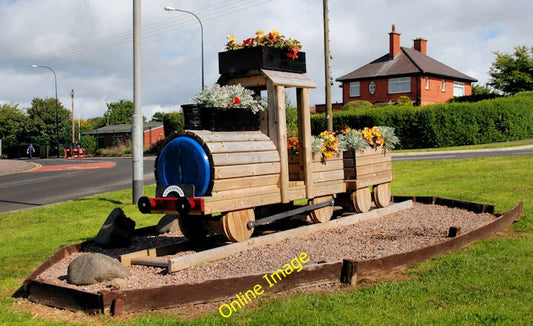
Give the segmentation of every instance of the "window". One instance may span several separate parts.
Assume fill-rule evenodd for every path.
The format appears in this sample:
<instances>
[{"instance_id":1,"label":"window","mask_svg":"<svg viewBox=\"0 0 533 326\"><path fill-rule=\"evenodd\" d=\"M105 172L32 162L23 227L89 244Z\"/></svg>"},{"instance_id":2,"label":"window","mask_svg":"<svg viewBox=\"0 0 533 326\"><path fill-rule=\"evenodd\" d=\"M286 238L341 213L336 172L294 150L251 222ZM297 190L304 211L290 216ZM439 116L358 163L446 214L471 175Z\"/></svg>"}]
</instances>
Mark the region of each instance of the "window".
<instances>
[{"instance_id":1,"label":"window","mask_svg":"<svg viewBox=\"0 0 533 326\"><path fill-rule=\"evenodd\" d=\"M388 92L389 94L402 93L410 93L411 91L411 78L409 77L403 77L399 78L390 78L388 81Z\"/></svg>"},{"instance_id":2,"label":"window","mask_svg":"<svg viewBox=\"0 0 533 326\"><path fill-rule=\"evenodd\" d=\"M446 82L444 78L442 81L442 85L441 89L443 93L444 92L446 91Z\"/></svg>"},{"instance_id":3,"label":"window","mask_svg":"<svg viewBox=\"0 0 533 326\"><path fill-rule=\"evenodd\" d=\"M459 96L464 96L465 94L464 87L464 83L460 82L455 82L454 80L453 87L453 95L454 97Z\"/></svg>"},{"instance_id":4,"label":"window","mask_svg":"<svg viewBox=\"0 0 533 326\"><path fill-rule=\"evenodd\" d=\"M425 89L428 90L430 89L430 79L429 77L425 77Z\"/></svg>"},{"instance_id":5,"label":"window","mask_svg":"<svg viewBox=\"0 0 533 326\"><path fill-rule=\"evenodd\" d=\"M349 96L352 97L359 97L360 95L360 82L350 82L349 87L350 85L350 91Z\"/></svg>"}]
</instances>

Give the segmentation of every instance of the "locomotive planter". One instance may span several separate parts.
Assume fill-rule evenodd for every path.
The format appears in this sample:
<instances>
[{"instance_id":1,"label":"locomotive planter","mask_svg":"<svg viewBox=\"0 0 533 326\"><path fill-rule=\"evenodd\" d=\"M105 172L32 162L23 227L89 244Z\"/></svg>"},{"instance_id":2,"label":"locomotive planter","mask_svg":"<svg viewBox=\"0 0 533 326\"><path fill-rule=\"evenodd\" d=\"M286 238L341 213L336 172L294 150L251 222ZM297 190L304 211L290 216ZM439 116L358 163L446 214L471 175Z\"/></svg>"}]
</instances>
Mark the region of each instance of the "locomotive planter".
<instances>
[{"instance_id":1,"label":"locomotive planter","mask_svg":"<svg viewBox=\"0 0 533 326\"><path fill-rule=\"evenodd\" d=\"M331 219L335 209L355 207L360 212L367 211L370 207L369 187L374 185L378 206L383 207L390 203L390 189L387 184L393 179L389 154L379 152L366 158L358 153L350 160L348 154L337 153L332 157L312 152L312 142L308 90L317 86L303 74L262 69L258 71L249 71L242 75L222 75L221 80L227 85L240 84L244 87L267 90L269 107L267 111L260 112L260 131L231 131L187 130L166 144L156 162L156 178L159 190L156 198L143 197L139 201L139 209L144 213L162 213L176 215L182 232L189 240L204 241L216 234L223 234L227 240L234 242L248 240L257 226L296 215L307 215L315 223L324 223ZM285 104L285 87L296 87L297 100L298 132L301 144L297 155L289 155L287 148L287 136ZM338 201L342 207L335 206L335 196L351 198L348 203ZM373 165L386 168L384 173L375 170L361 175L363 170L372 170Z\"/></svg>"}]
</instances>

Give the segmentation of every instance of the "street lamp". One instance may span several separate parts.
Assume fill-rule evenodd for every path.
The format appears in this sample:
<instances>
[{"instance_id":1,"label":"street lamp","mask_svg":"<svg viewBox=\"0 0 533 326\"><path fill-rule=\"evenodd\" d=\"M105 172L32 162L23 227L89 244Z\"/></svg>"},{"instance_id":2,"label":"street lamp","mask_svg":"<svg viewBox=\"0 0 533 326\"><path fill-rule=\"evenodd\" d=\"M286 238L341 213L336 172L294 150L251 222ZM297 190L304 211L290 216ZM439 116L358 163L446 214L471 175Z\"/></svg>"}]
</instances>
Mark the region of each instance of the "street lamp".
<instances>
[{"instance_id":1,"label":"street lamp","mask_svg":"<svg viewBox=\"0 0 533 326\"><path fill-rule=\"evenodd\" d=\"M31 68L44 68L48 69L52 72L54 76L55 88L56 111L55 123L56 127L56 136L57 154L57 158L59 158L59 136L58 117L58 106L57 87L57 79L55 71L50 67L48 66L41 65L37 65L33 64Z\"/></svg>"},{"instance_id":2,"label":"street lamp","mask_svg":"<svg viewBox=\"0 0 533 326\"><path fill-rule=\"evenodd\" d=\"M202 81L202 90L204 87L204 59L203 30L203 26L201 21L197 15L192 12L185 10L175 8L173 7L167 6L163 10L170 11L175 11L187 13L193 15L198 21L200 25L201 31L201 61Z\"/></svg>"}]
</instances>

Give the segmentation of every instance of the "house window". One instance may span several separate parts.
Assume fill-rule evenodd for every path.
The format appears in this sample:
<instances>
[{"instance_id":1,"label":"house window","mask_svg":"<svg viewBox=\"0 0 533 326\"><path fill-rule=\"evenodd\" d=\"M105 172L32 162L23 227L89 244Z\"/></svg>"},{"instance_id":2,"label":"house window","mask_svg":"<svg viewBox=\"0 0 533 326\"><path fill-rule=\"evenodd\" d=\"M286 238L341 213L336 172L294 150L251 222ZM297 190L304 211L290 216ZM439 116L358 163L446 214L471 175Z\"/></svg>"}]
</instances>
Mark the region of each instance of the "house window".
<instances>
[{"instance_id":1,"label":"house window","mask_svg":"<svg viewBox=\"0 0 533 326\"><path fill-rule=\"evenodd\" d=\"M402 93L407 93L411 92L411 78L409 77L403 77L399 78L390 78L388 81L388 92L389 94Z\"/></svg>"},{"instance_id":2,"label":"house window","mask_svg":"<svg viewBox=\"0 0 533 326\"><path fill-rule=\"evenodd\" d=\"M350 85L350 92L349 96L352 97L359 97L360 95L360 82L350 82L349 87Z\"/></svg>"},{"instance_id":3,"label":"house window","mask_svg":"<svg viewBox=\"0 0 533 326\"><path fill-rule=\"evenodd\" d=\"M454 80L453 87L453 95L454 97L463 96L465 95L464 84L463 82L455 82Z\"/></svg>"},{"instance_id":4,"label":"house window","mask_svg":"<svg viewBox=\"0 0 533 326\"><path fill-rule=\"evenodd\" d=\"M425 89L428 90L430 89L430 79L429 77L425 77Z\"/></svg>"},{"instance_id":5,"label":"house window","mask_svg":"<svg viewBox=\"0 0 533 326\"><path fill-rule=\"evenodd\" d=\"M442 81L442 85L441 89L443 93L444 92L446 91L446 82L444 78Z\"/></svg>"}]
</instances>

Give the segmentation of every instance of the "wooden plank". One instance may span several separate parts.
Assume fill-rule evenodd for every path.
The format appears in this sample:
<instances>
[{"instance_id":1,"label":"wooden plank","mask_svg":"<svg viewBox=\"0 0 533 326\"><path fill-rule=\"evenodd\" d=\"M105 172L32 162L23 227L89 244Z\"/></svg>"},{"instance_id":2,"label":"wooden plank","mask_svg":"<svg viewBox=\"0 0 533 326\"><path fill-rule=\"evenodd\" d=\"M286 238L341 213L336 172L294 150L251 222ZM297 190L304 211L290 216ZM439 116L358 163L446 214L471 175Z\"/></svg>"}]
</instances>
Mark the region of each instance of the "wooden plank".
<instances>
[{"instance_id":1,"label":"wooden plank","mask_svg":"<svg viewBox=\"0 0 533 326\"><path fill-rule=\"evenodd\" d=\"M235 178L247 176L253 176L280 173L280 162L270 162L268 163L260 163L240 165L222 166L216 166L214 169L214 179L222 179Z\"/></svg>"},{"instance_id":2,"label":"wooden plank","mask_svg":"<svg viewBox=\"0 0 533 326\"><path fill-rule=\"evenodd\" d=\"M213 162L215 166L237 165L244 164L262 163L273 162L279 162L280 160L279 155L277 151L269 151L265 152L238 153L228 153L212 154Z\"/></svg>"},{"instance_id":3,"label":"wooden plank","mask_svg":"<svg viewBox=\"0 0 533 326\"><path fill-rule=\"evenodd\" d=\"M303 182L303 180L301 184L291 185L290 184L289 191L289 200L294 201L292 200L297 200L301 199L306 198L306 190Z\"/></svg>"},{"instance_id":4,"label":"wooden plank","mask_svg":"<svg viewBox=\"0 0 533 326\"><path fill-rule=\"evenodd\" d=\"M313 167L313 172L320 171L342 170L344 169L344 165L342 159L327 159L325 164L320 162L314 162L312 163Z\"/></svg>"},{"instance_id":5,"label":"wooden plank","mask_svg":"<svg viewBox=\"0 0 533 326\"><path fill-rule=\"evenodd\" d=\"M201 138L205 143L216 142L232 142L255 141L266 141L270 140L267 135L259 131L241 131L215 132L204 130L194 130L194 134Z\"/></svg>"},{"instance_id":6,"label":"wooden plank","mask_svg":"<svg viewBox=\"0 0 533 326\"><path fill-rule=\"evenodd\" d=\"M243 177L231 179L223 179L214 181L212 191L213 193L221 191L237 189L257 187L259 186L278 185L279 181L279 174L273 174L269 175L263 175L259 176Z\"/></svg>"},{"instance_id":7,"label":"wooden plank","mask_svg":"<svg viewBox=\"0 0 533 326\"><path fill-rule=\"evenodd\" d=\"M207 143L207 147L208 147L211 154L222 153L247 152L264 151L268 151L277 150L271 140L265 141L249 141L243 140L236 142L213 142Z\"/></svg>"},{"instance_id":8,"label":"wooden plank","mask_svg":"<svg viewBox=\"0 0 533 326\"><path fill-rule=\"evenodd\" d=\"M268 244L276 243L291 237L304 236L315 232L358 223L362 221L376 218L390 214L412 207L412 201L407 201L391 205L385 208L374 210L366 213L353 215L330 221L328 223L314 224L309 226L292 229L272 234L250 239L246 241L235 243L189 255L169 259L169 272L172 273L201 264L226 258L238 252Z\"/></svg>"},{"instance_id":9,"label":"wooden plank","mask_svg":"<svg viewBox=\"0 0 533 326\"><path fill-rule=\"evenodd\" d=\"M357 179L356 186L357 189L370 186L373 185L385 183L393 181L393 176L391 172L392 171L383 171L383 173L378 173L377 175L370 177L362 179Z\"/></svg>"},{"instance_id":10,"label":"wooden plank","mask_svg":"<svg viewBox=\"0 0 533 326\"><path fill-rule=\"evenodd\" d=\"M259 195L269 193L279 192L279 186L277 185L261 186L249 188L235 189L217 192L212 194L212 195L207 202L212 202L220 200L224 200L243 197ZM207 196L203 198L208 198Z\"/></svg>"},{"instance_id":11,"label":"wooden plank","mask_svg":"<svg viewBox=\"0 0 533 326\"><path fill-rule=\"evenodd\" d=\"M132 258L130 262L131 265L139 265L154 266L159 267L168 268L169 264L169 263L168 259L145 258L144 258Z\"/></svg>"},{"instance_id":12,"label":"wooden plank","mask_svg":"<svg viewBox=\"0 0 533 326\"><path fill-rule=\"evenodd\" d=\"M204 197L204 214L211 214L236 210L277 203L279 203L281 200L279 189L277 189L269 193L263 193L259 195L249 196L237 198L227 198L220 200L216 200L216 198L210 197Z\"/></svg>"},{"instance_id":13,"label":"wooden plank","mask_svg":"<svg viewBox=\"0 0 533 326\"><path fill-rule=\"evenodd\" d=\"M295 87L307 89L308 88L316 88L316 84L305 75L307 74L278 71L263 69L260 70L266 77L275 86Z\"/></svg>"},{"instance_id":14,"label":"wooden plank","mask_svg":"<svg viewBox=\"0 0 533 326\"><path fill-rule=\"evenodd\" d=\"M313 188L313 192L311 198L316 197L335 194L342 193L346 192L346 186L344 182L332 181L334 182L325 182L315 183Z\"/></svg>"},{"instance_id":15,"label":"wooden plank","mask_svg":"<svg viewBox=\"0 0 533 326\"><path fill-rule=\"evenodd\" d=\"M315 184L320 182L338 180L339 183L343 183L344 178L344 174L342 169L340 170L327 171L319 172L314 172L313 175L313 179L312 179Z\"/></svg>"}]
</instances>

